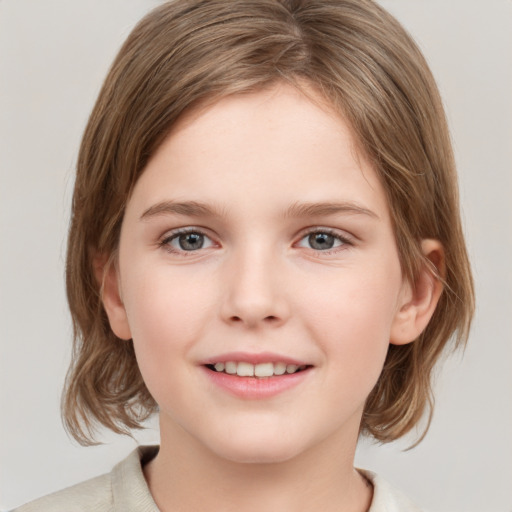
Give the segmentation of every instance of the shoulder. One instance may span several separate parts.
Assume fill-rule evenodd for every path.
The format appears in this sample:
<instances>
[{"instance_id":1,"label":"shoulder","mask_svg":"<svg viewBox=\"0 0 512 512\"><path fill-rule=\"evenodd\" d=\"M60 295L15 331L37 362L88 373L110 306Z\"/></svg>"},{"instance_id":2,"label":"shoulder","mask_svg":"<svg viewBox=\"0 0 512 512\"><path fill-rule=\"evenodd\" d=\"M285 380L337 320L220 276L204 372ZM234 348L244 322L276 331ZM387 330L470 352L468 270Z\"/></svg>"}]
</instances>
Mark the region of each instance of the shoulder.
<instances>
[{"instance_id":1,"label":"shoulder","mask_svg":"<svg viewBox=\"0 0 512 512\"><path fill-rule=\"evenodd\" d=\"M108 512L113 511L112 488L110 474L105 474L75 485L35 500L14 510L14 512L83 512L87 511L96 512Z\"/></svg>"},{"instance_id":2,"label":"shoulder","mask_svg":"<svg viewBox=\"0 0 512 512\"><path fill-rule=\"evenodd\" d=\"M114 467L110 473L99 476L35 500L16 509L11 512L126 512L130 510L135 510L139 512L158 512L146 483L143 473L142 466L154 457L158 451L158 446L140 446Z\"/></svg>"},{"instance_id":3,"label":"shoulder","mask_svg":"<svg viewBox=\"0 0 512 512\"><path fill-rule=\"evenodd\" d=\"M372 503L368 512L421 512L421 510L408 498L400 491L389 484L385 479L370 471L358 469L358 471L372 483L374 489Z\"/></svg>"}]
</instances>

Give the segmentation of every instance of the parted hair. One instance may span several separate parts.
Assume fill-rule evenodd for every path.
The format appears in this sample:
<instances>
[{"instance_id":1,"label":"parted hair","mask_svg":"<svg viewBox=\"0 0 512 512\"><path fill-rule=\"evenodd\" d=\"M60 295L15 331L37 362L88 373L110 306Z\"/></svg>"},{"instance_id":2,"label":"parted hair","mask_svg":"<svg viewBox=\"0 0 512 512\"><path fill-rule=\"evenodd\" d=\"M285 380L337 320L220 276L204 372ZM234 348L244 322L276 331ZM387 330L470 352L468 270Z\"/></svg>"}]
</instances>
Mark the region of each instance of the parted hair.
<instances>
[{"instance_id":1,"label":"parted hair","mask_svg":"<svg viewBox=\"0 0 512 512\"><path fill-rule=\"evenodd\" d=\"M115 259L126 204L141 173L176 121L198 103L213 102L228 95L259 91L281 80L300 88L306 83L320 93L351 127L359 149L372 163L387 194L403 275L413 283L424 265L433 265L421 254L421 239L438 239L444 247L445 261L443 272L430 269L445 286L432 319L418 339L406 345L390 345L382 373L367 400L360 431L385 443L405 435L425 417L429 425L433 406L432 383L433 367L447 346L453 348L465 345L474 308L473 284L460 219L457 178L448 128L439 92L423 55L401 24L372 0L176 0L159 5L138 23L121 48L107 76L86 127L78 157L67 252L66 278L67 294L74 327L73 354L62 399L62 414L66 429L82 444L94 444L98 425L128 435L159 409L140 375L132 343L115 337L102 304L102 286L95 274L95 257L99 254Z\"/></svg>"}]
</instances>

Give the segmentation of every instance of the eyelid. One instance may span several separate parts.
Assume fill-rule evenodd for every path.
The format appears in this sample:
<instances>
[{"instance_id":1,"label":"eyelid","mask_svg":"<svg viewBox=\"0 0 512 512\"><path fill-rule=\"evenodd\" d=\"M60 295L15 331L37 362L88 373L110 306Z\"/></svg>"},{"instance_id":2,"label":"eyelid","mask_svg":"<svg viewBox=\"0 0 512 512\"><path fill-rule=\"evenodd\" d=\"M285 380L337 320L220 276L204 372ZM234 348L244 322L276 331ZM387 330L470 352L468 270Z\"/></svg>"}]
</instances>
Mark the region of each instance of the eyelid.
<instances>
[{"instance_id":1,"label":"eyelid","mask_svg":"<svg viewBox=\"0 0 512 512\"><path fill-rule=\"evenodd\" d=\"M318 233L327 234L332 236L338 240L342 242L339 246L329 249L321 250L310 248L313 253L321 255L330 255L345 250L349 247L353 246L354 244L355 237L345 232L342 233L338 230L331 228L324 227L318 226L308 228L300 234L299 242L308 236L314 233Z\"/></svg>"},{"instance_id":2,"label":"eyelid","mask_svg":"<svg viewBox=\"0 0 512 512\"><path fill-rule=\"evenodd\" d=\"M190 233L199 234L209 239L212 243L213 246L215 243L211 236L207 233L205 229L193 226L189 226L167 231L160 239L158 245L163 248L168 252L172 254L176 254L184 257L196 255L200 252L201 249L208 249L209 247L205 248L201 247L200 249L188 251L176 249L170 245L171 241L177 238L181 235Z\"/></svg>"},{"instance_id":3,"label":"eyelid","mask_svg":"<svg viewBox=\"0 0 512 512\"><path fill-rule=\"evenodd\" d=\"M295 245L313 233L329 234L342 243L339 246L329 249L320 250L311 248L308 249L315 254L327 256L345 250L349 247L353 246L355 237L345 232L343 233L336 229L318 226L312 226L302 231L298 240ZM206 230L202 228L194 226L188 226L168 231L163 235L158 243L159 246L164 248L168 252L172 254L176 254L184 257L196 255L202 250L210 248L211 247L202 247L196 250L187 251L182 249L177 249L171 246L170 242L183 234L196 233L201 235L210 240L213 246L216 243Z\"/></svg>"}]
</instances>

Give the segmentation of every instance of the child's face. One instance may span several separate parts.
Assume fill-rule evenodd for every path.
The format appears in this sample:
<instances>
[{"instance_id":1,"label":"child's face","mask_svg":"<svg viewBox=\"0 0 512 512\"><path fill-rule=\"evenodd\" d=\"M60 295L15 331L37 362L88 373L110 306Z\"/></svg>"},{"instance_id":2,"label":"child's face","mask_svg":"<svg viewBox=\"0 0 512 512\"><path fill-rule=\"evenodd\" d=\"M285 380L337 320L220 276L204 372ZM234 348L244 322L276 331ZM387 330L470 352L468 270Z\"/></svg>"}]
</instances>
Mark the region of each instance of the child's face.
<instances>
[{"instance_id":1,"label":"child's face","mask_svg":"<svg viewBox=\"0 0 512 512\"><path fill-rule=\"evenodd\" d=\"M122 303L106 298L106 305L114 332L124 338L132 337L140 369L149 390L160 406L162 442L169 436L231 460L268 462L286 460L319 446L354 446L365 401L380 374L388 346L398 328L397 314L409 293L409 286L403 281L385 194L375 172L364 158L356 156L349 128L337 116L317 106L289 86L279 85L267 91L225 98L203 112L183 119L154 155L137 184L127 207L121 234L117 279ZM306 368L296 374L261 378L218 373L206 365L226 363L296 363ZM281 364L256 366L256 371L280 371ZM251 370L252 365L239 365L238 371Z\"/></svg>"}]
</instances>

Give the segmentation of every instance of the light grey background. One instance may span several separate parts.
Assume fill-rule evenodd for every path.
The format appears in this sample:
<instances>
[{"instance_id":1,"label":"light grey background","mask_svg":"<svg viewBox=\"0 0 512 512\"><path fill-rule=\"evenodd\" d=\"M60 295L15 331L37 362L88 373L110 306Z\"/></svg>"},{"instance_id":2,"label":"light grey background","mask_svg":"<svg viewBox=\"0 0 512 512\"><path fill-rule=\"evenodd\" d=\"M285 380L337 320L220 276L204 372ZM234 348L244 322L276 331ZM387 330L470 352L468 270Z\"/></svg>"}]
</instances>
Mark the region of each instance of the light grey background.
<instances>
[{"instance_id":1,"label":"light grey background","mask_svg":"<svg viewBox=\"0 0 512 512\"><path fill-rule=\"evenodd\" d=\"M107 471L135 446L132 440L105 434L106 445L84 449L68 440L59 418L59 397L70 352L71 331L64 295L63 274L66 232L74 168L81 133L110 62L135 21L160 2L156 0L0 0L0 300L0 509L8 509L47 493ZM381 447L361 445L356 464L379 472L431 512L512 512L512 199L512 0L382 0L382 4L400 19L421 45L440 85L452 131L460 176L464 219L477 287L478 309L466 355L448 359L437 381L437 407L431 430L422 444L412 451L402 452L411 439ZM151 430L137 437L144 444L158 441L158 432Z\"/></svg>"}]
</instances>

